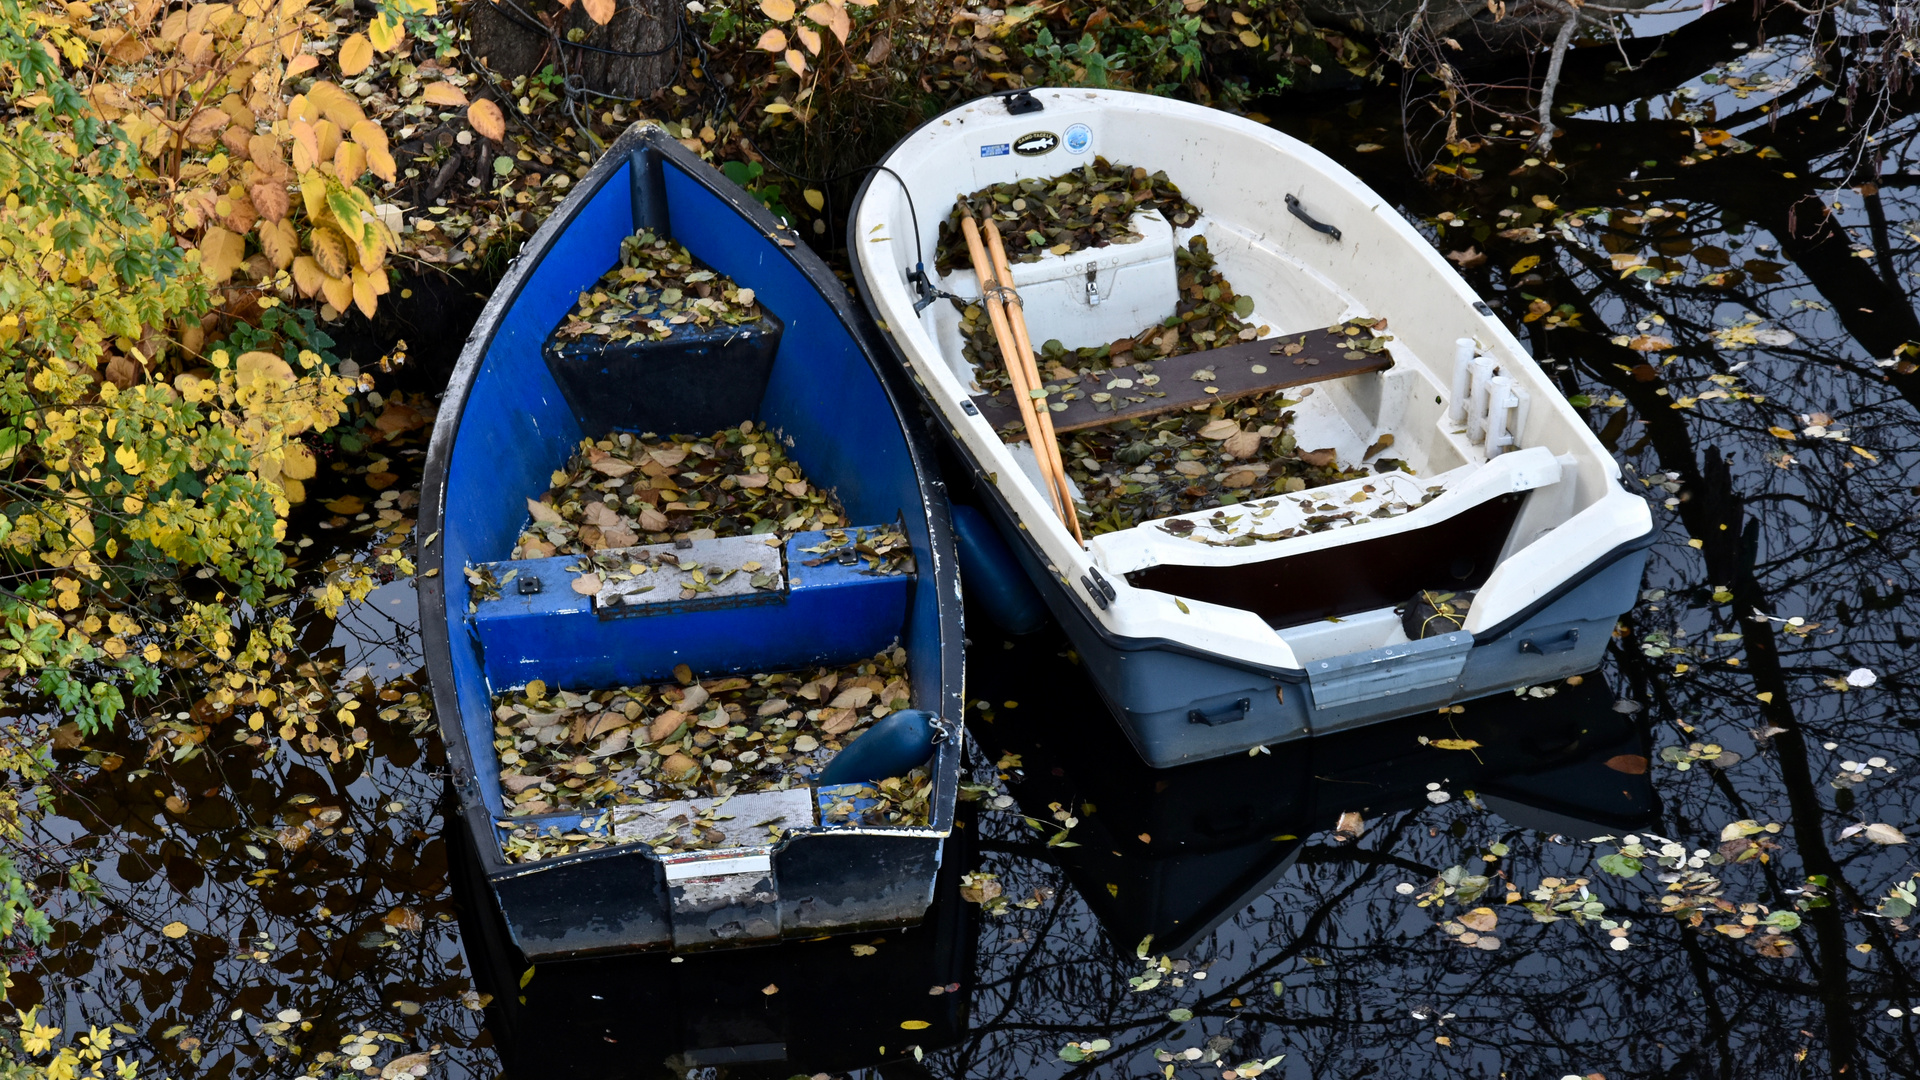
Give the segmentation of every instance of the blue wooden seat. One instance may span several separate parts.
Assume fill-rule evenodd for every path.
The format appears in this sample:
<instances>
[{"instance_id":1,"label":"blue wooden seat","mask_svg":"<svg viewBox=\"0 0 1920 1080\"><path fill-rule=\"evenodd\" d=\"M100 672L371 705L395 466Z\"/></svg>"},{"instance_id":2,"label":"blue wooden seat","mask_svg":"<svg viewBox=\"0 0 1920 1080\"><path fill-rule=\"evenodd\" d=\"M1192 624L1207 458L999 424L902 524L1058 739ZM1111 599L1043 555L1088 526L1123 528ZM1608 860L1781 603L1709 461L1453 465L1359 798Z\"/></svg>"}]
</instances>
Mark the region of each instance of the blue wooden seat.
<instances>
[{"instance_id":1,"label":"blue wooden seat","mask_svg":"<svg viewBox=\"0 0 1920 1080\"><path fill-rule=\"evenodd\" d=\"M588 558L579 554L483 564L500 590L497 599L475 599L471 623L489 684L497 691L539 679L556 688L596 689L668 679L682 663L699 675L789 670L810 665L843 663L869 657L896 643L906 622L911 572L872 573L867 561L833 549L836 541L825 532L806 532L770 546L768 536L754 535L620 549L595 554L596 566L619 562L629 569L598 570L599 586L588 595L574 589Z\"/></svg>"}]
</instances>

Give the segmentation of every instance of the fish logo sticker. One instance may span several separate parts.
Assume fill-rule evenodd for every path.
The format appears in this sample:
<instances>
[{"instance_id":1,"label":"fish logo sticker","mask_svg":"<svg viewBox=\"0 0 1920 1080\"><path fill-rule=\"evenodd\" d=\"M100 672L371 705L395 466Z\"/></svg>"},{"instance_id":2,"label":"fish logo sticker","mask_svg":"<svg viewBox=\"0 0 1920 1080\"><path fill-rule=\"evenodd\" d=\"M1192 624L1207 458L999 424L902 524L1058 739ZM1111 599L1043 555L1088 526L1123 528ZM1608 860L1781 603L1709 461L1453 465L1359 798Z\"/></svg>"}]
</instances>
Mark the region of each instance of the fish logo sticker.
<instances>
[{"instance_id":1,"label":"fish logo sticker","mask_svg":"<svg viewBox=\"0 0 1920 1080\"><path fill-rule=\"evenodd\" d=\"M1009 144L1003 143L982 145L980 149L980 157L985 158L1003 156L1008 155L1010 151Z\"/></svg>"},{"instance_id":2,"label":"fish logo sticker","mask_svg":"<svg viewBox=\"0 0 1920 1080\"><path fill-rule=\"evenodd\" d=\"M1036 131L1022 136L1013 142L1012 146L1015 152L1023 156L1039 156L1050 152L1060 144L1060 137L1054 133L1046 131Z\"/></svg>"},{"instance_id":3,"label":"fish logo sticker","mask_svg":"<svg viewBox=\"0 0 1920 1080\"><path fill-rule=\"evenodd\" d=\"M1087 125L1076 123L1065 130L1065 145L1068 152L1076 155L1083 154L1091 147L1091 132Z\"/></svg>"}]
</instances>

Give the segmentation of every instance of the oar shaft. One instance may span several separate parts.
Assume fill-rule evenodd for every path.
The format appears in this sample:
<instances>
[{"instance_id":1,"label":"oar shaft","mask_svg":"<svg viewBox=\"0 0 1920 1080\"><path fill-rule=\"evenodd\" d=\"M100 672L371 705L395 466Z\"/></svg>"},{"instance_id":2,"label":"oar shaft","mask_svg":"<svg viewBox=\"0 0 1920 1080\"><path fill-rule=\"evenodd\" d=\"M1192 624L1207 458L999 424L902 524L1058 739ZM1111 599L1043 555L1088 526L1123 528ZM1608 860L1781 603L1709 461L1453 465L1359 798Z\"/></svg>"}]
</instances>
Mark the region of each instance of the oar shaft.
<instances>
[{"instance_id":1,"label":"oar shaft","mask_svg":"<svg viewBox=\"0 0 1920 1080\"><path fill-rule=\"evenodd\" d=\"M1030 444L1033 448L1051 500L1064 520L1072 521L1074 514L1072 505L1064 496L1064 485L1056 481L1049 460L1040 448L1040 428L1032 393L1034 385L1027 377L1025 366L1018 362L1016 345L999 292L1001 284L983 247L979 229L971 213L962 216L961 227L992 326Z\"/></svg>"},{"instance_id":2,"label":"oar shaft","mask_svg":"<svg viewBox=\"0 0 1920 1080\"><path fill-rule=\"evenodd\" d=\"M986 242L997 280L1008 286L1012 299L1007 305L1007 316L1019 360L1031 385L1036 388L1044 386L1035 359L1024 317L1023 306L1016 292L1011 292L1011 271L996 222L990 215L987 219ZM1038 424L1032 439L1036 453L1048 462L1042 471L1052 474L1059 487L1059 498L1067 512L1064 517L1076 541L1084 544L1058 444L1049 409L1044 399L1035 399Z\"/></svg>"}]
</instances>

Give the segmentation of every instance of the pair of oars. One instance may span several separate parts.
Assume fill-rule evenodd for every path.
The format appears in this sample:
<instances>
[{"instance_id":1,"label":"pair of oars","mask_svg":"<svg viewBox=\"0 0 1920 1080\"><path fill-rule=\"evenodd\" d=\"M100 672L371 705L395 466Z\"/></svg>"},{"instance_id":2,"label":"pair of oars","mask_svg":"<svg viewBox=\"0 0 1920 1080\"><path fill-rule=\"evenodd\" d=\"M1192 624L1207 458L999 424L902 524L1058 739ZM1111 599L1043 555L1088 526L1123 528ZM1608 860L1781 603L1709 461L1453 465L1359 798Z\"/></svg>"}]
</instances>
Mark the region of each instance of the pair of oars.
<instances>
[{"instance_id":1,"label":"pair of oars","mask_svg":"<svg viewBox=\"0 0 1920 1080\"><path fill-rule=\"evenodd\" d=\"M963 204L962 230L1028 438L1057 511L1078 542L1084 543L1045 396L1034 392L1044 385L1038 372L1018 293L1013 289L1011 275L998 228L990 212L986 217L984 249L980 227L969 205Z\"/></svg>"}]
</instances>

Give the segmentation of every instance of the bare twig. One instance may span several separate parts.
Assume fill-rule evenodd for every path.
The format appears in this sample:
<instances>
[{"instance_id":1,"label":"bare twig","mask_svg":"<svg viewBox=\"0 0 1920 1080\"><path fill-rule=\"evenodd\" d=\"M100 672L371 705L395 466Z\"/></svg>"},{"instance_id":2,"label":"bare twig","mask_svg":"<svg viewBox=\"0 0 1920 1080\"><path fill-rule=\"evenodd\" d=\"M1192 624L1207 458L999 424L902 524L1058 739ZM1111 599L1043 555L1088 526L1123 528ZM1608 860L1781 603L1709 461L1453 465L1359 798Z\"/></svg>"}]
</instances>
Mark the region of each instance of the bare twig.
<instances>
[{"instance_id":1,"label":"bare twig","mask_svg":"<svg viewBox=\"0 0 1920 1080\"><path fill-rule=\"evenodd\" d=\"M1537 152L1544 155L1551 151L1554 126L1552 114L1553 103L1565 56L1580 23L1580 13L1577 8L1565 3L1560 4L1566 15L1554 39L1550 61L1540 94L1538 129L1534 142Z\"/></svg>"}]
</instances>

